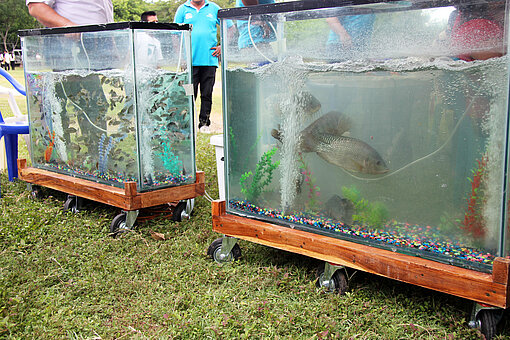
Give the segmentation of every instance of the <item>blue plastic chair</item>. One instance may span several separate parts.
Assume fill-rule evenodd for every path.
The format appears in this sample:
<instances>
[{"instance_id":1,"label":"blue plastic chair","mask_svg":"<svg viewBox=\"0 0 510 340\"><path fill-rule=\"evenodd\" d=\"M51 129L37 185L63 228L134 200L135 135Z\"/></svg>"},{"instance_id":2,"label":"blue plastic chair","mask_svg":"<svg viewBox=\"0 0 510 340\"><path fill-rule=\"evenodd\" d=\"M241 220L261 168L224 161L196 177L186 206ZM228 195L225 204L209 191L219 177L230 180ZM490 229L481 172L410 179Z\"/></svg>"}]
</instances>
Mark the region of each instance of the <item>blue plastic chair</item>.
<instances>
[{"instance_id":1,"label":"blue plastic chair","mask_svg":"<svg viewBox=\"0 0 510 340\"><path fill-rule=\"evenodd\" d=\"M0 139L4 136L9 181L13 181L18 175L17 161L18 153L18 134L29 134L29 127L28 122L16 121L13 122L9 119L4 120L0 111ZM23 95L26 96L25 88L8 73L4 70L0 68L0 75L7 79L18 92ZM10 103L12 108L15 103L13 104Z\"/></svg>"}]
</instances>

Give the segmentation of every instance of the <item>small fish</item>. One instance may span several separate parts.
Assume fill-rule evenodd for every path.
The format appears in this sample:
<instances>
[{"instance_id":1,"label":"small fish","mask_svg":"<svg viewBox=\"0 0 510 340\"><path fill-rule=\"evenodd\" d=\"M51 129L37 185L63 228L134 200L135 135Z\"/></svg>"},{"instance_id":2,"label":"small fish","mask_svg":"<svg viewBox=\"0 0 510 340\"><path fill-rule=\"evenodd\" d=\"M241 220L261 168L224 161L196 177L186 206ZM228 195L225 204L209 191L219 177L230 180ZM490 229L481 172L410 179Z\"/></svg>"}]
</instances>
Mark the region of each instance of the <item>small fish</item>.
<instances>
[{"instance_id":1,"label":"small fish","mask_svg":"<svg viewBox=\"0 0 510 340\"><path fill-rule=\"evenodd\" d=\"M171 121L171 122L167 124L167 129L173 129L171 128L178 129L179 129L179 124L177 122L173 121Z\"/></svg>"},{"instance_id":2,"label":"small fish","mask_svg":"<svg viewBox=\"0 0 510 340\"><path fill-rule=\"evenodd\" d=\"M77 151L78 153L81 149L80 145L76 144L72 144L70 147L71 149Z\"/></svg>"}]
</instances>

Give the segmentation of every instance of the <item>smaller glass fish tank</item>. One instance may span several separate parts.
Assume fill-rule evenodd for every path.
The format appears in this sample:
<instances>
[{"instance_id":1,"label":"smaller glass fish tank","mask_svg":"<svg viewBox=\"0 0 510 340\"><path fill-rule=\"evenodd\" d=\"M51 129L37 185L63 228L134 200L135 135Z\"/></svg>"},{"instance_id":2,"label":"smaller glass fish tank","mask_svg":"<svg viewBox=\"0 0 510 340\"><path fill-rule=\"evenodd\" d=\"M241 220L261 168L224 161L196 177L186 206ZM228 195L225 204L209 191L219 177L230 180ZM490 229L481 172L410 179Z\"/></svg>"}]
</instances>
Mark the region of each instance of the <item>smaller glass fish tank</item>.
<instances>
[{"instance_id":1,"label":"smaller glass fish tank","mask_svg":"<svg viewBox=\"0 0 510 340\"><path fill-rule=\"evenodd\" d=\"M122 188L125 182L136 182L138 192L193 183L196 178L195 166L190 47L190 26L165 23L125 22L109 24L19 31L22 41L30 130L32 167Z\"/></svg>"}]
</instances>

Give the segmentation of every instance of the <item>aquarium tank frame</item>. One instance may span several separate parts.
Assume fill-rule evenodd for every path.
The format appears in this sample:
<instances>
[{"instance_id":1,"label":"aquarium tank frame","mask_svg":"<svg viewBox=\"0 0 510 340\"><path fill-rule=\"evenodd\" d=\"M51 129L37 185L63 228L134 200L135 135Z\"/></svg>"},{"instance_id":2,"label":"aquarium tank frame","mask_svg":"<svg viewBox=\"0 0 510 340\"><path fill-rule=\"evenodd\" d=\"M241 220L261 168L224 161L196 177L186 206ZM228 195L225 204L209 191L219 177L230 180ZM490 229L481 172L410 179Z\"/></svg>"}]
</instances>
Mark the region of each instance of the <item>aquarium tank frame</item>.
<instances>
[{"instance_id":1,"label":"aquarium tank frame","mask_svg":"<svg viewBox=\"0 0 510 340\"><path fill-rule=\"evenodd\" d=\"M187 24L152 22L116 22L118 23L99 24L76 26L63 27L20 30L18 33L20 37L28 37L47 36L67 34L75 34L97 32L102 32L124 30L131 30L131 39L132 41L136 30L179 31L191 31L191 25ZM142 164L141 159L142 155L141 140L137 138L137 148L136 152L137 158L137 171L138 177L136 181L138 184L138 190L141 192L157 189L149 186L143 185L142 174ZM141 115L137 113L135 123L136 136L142 135L140 118L141 120ZM136 59L133 65L134 89L136 94L137 73L136 68ZM78 174L70 174L66 171L61 173L67 174L86 179L90 179L89 177ZM194 131L194 118L192 114L190 117L190 129ZM133 95L133 106L138 107L137 99L138 95ZM195 145L194 139L192 137L191 142L192 155L194 155ZM95 179L98 183L111 184L99 177ZM161 185L160 188L176 186L172 184ZM190 101L191 107L191 111L194 111L194 102ZM33 164L35 164L34 159L34 154L31 154ZM195 166L188 170L195 172ZM61 171L57 167L54 171L59 172ZM182 44L180 48L186 48Z\"/></svg>"},{"instance_id":2,"label":"aquarium tank frame","mask_svg":"<svg viewBox=\"0 0 510 340\"><path fill-rule=\"evenodd\" d=\"M170 215L176 222L184 218L189 218L194 206L194 198L204 194L205 190L204 172L196 170L193 112L193 101L189 90L190 84L178 82L176 77L170 79L171 85L175 83L179 88L178 95L184 99L183 104L186 108L178 113L176 108L162 112L167 116L171 117L188 115L190 136L184 157L193 164L187 171L191 176L180 182L160 180L158 184L144 183L142 172L142 160L144 156L141 143L142 118L138 104L137 71L138 65L146 65L136 60L137 35L145 30L162 33L171 31L180 32L180 52L177 64L180 65L181 57L190 58L191 45L190 38L191 26L187 24L136 22L121 22L117 23L23 30L18 33L23 38L53 36L62 36L85 33L120 32L129 32L128 36L124 35L125 48L129 51L131 59L126 59L128 72L132 72L133 82L129 84L132 95L133 118L130 122L131 134L135 136L130 150L135 150L137 180L122 179L117 183L99 177L95 178L91 176L42 166L28 166L25 159L18 160L19 178L27 182L34 198L41 194L41 186L67 193L68 197L64 205L64 211L77 212L85 207L85 199L121 208L122 212L113 219L110 228L111 235L115 236L133 228L141 210L151 208L148 214L143 213L140 218L149 219L161 214ZM107 137L103 134L98 146L99 160L96 166L100 167L102 162L113 146L112 137ZM37 60L35 53L45 53L37 50L39 46L23 53L25 60L31 56ZM97 69L90 64L97 61L84 50L88 63L88 71ZM55 136L47 127L50 141L47 151L52 151ZM173 40L170 34L165 35L170 38L165 42L173 47ZM186 72L191 83L191 72L189 68ZM159 102L160 106L167 107L167 102ZM114 61L103 68L110 69ZM101 40L92 40L96 44L101 44ZM91 125L95 126L87 115L85 115ZM32 164L34 164L34 153L32 152ZM39 65L34 63L34 68L39 69ZM43 65L44 72L49 67ZM93 33L91 39L97 39ZM160 156L165 155L164 148ZM159 68L160 64L151 66ZM81 39L81 47L85 48ZM55 71L50 67L50 73ZM150 98L158 98L154 95ZM24 62L25 68L28 63ZM166 170L167 165L163 164Z\"/></svg>"},{"instance_id":3,"label":"aquarium tank frame","mask_svg":"<svg viewBox=\"0 0 510 340\"><path fill-rule=\"evenodd\" d=\"M494 307L507 308L510 302L508 291L510 284L510 259L503 256L507 253L507 190L502 190L500 206L496 206L497 213L492 221L498 221L496 247L490 248L494 259L490 265L473 261L472 263L444 254L429 254L410 248L383 246L351 234L338 235L286 218L283 204L274 210L269 206L251 204L250 181L265 184L264 175L268 175L271 182L271 170L279 165L267 155L272 144L266 140L266 144L255 152L250 168L239 170L234 180L227 179L225 183L226 200L213 201L213 230L226 236L213 241L208 250L208 255L217 262L223 263L238 259L242 254L236 239L241 239L326 261L323 271L316 283L327 290L339 291L347 279L344 272L345 268L360 270L454 295ZM227 75L230 62L235 73L245 67L251 77L270 78L262 69L268 69L272 62L268 59L250 64L250 57L235 50L237 43L226 34L236 20L246 22L267 20L275 33L272 42L273 63L281 62L289 55L286 51L284 25L296 21L328 18L333 14L342 15L388 13L433 9L442 7L478 5L480 1L370 1L347 1L339 0L309 1L305 0L235 8L221 9L219 13L223 50L222 63L225 161L223 165L225 174L232 177L234 164L231 158L237 143L246 138L230 140L232 134L229 116L242 113L244 120L249 115L238 102L234 113L228 112L233 96L242 84L240 77L235 79L238 83L228 86L229 79L234 79L234 75ZM500 125L505 137L501 166L504 170L499 182L506 189L508 184L506 171L509 165L508 146L509 123L507 115ZM480 326L480 315L490 315L491 321L500 320L500 310L480 312L483 308L476 304L471 325ZM483 165L483 157L467 178L472 184L474 198ZM234 191L235 204L247 203L242 209L231 205L230 191ZM508 45L508 25L504 26L504 44ZM245 143L243 151L244 157L253 150ZM279 141L279 131L272 129L271 136ZM258 142L261 133L258 129L251 137ZM436 50L430 53L431 58L442 58L441 51L434 55ZM321 54L316 60L310 52L309 60L320 63ZM278 201L269 191L266 199ZM307 178L312 193L313 178ZM247 84L248 90L260 85ZM244 104L251 109L253 105L254 101ZM257 97L259 88L250 92ZM236 156L235 161L242 161L242 156ZM307 219L306 213L296 218ZM267 104L264 97L258 101ZM238 54L246 59L237 60ZM500 3L497 1L487 1L486 3ZM502 110L508 112L507 104ZM246 125L252 126L251 119ZM270 115L266 114L258 122ZM274 73L280 76L286 73ZM458 121L463 119L465 112Z\"/></svg>"},{"instance_id":4,"label":"aquarium tank frame","mask_svg":"<svg viewBox=\"0 0 510 340\"><path fill-rule=\"evenodd\" d=\"M285 14L285 22L292 21L327 18L333 13L347 15L354 13L359 14L367 14L426 9L458 5L462 7L477 4L479 0L459 1L440 0L434 1L426 0L410 1L402 0L382 2L375 0L327 0L323 1L311 0L304 0L252 6L221 9L217 16L222 20L221 31L223 36L228 30L228 20L237 19L249 20L252 15L267 19L270 15ZM464 267L482 272L490 273L491 269L481 263L467 263L443 254L430 254L422 253L414 249L405 249L399 248L399 251L410 255L417 256L453 265ZM230 213L263 221L276 223L285 226L330 236L327 232L311 228L305 225L296 225L284 220L275 221L270 218L253 214L236 211L231 211ZM338 235L333 237L349 240L355 240L359 243L396 251L394 247L374 244L351 235ZM498 245L498 256L502 257L506 244L506 238L503 234ZM229 49L224 49L222 56L222 65L228 65ZM227 144L228 132L224 136L224 148L228 155L229 142ZM227 79L226 67L222 67L222 79ZM502 211L501 221L504 221L507 214L505 206ZM228 173L228 162L224 162L224 172ZM282 37L281 31L275 35L278 42ZM224 131L228 131L227 120L224 118ZM227 107L226 99L223 95L223 109ZM229 184L226 180L225 189L229 193ZM508 152L506 148L504 156L508 158ZM496 3L499 0L489 0L488 3L492 2ZM316 12L310 11L316 9L321 10ZM279 62L282 56L277 55ZM280 31L277 24L276 32ZM506 228L501 231L506 234ZM510 132L510 126L506 129ZM509 126L508 120L505 125ZM224 115L229 114L224 111Z\"/></svg>"}]
</instances>

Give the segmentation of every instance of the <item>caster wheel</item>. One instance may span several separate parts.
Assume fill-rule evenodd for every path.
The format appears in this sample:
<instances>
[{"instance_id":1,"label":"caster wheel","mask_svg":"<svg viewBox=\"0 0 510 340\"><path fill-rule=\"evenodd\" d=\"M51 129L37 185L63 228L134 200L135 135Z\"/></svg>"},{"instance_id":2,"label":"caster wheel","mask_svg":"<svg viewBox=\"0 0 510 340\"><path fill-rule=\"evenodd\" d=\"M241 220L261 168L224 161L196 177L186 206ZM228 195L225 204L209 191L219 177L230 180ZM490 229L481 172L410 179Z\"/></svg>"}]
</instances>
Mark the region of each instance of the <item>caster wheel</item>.
<instances>
[{"instance_id":1,"label":"caster wheel","mask_svg":"<svg viewBox=\"0 0 510 340\"><path fill-rule=\"evenodd\" d=\"M341 295L345 294L348 289L348 283L347 276L344 270L340 269L336 270L330 280L325 280L324 275L324 269L318 269L318 278L316 282L316 287L320 288L324 287L327 292L332 293L337 293Z\"/></svg>"},{"instance_id":2,"label":"caster wheel","mask_svg":"<svg viewBox=\"0 0 510 340\"><path fill-rule=\"evenodd\" d=\"M210 245L207 252L208 256L216 262L221 264L234 261L234 260L238 260L241 256L241 249L237 243L234 246L227 256L221 255L222 239L223 238L219 238L214 241Z\"/></svg>"},{"instance_id":3,"label":"caster wheel","mask_svg":"<svg viewBox=\"0 0 510 340\"><path fill-rule=\"evenodd\" d=\"M125 213L121 213L115 217L112 221L111 225L110 226L110 235L115 238L116 237L122 234L131 230L131 229L127 227L126 222L127 215Z\"/></svg>"},{"instance_id":4,"label":"caster wheel","mask_svg":"<svg viewBox=\"0 0 510 340\"><path fill-rule=\"evenodd\" d=\"M33 189L30 193L30 197L32 200L36 200L41 197L41 193L40 193L39 189Z\"/></svg>"},{"instance_id":5,"label":"caster wheel","mask_svg":"<svg viewBox=\"0 0 510 340\"><path fill-rule=\"evenodd\" d=\"M35 200L36 200L42 197L42 191L40 187L39 186L27 184L28 191L29 189L30 191L30 199Z\"/></svg>"},{"instance_id":6,"label":"caster wheel","mask_svg":"<svg viewBox=\"0 0 510 340\"><path fill-rule=\"evenodd\" d=\"M502 310L486 309L480 311L477 316L477 321L480 326L480 330L487 340L492 339L497 333L497 327L499 323L502 318Z\"/></svg>"},{"instance_id":7,"label":"caster wheel","mask_svg":"<svg viewBox=\"0 0 510 340\"><path fill-rule=\"evenodd\" d=\"M179 222L182 221L182 216L184 211L185 211L187 203L185 202L187 201L182 201L178 203L173 212L172 216L172 220L175 221Z\"/></svg>"},{"instance_id":8,"label":"caster wheel","mask_svg":"<svg viewBox=\"0 0 510 340\"><path fill-rule=\"evenodd\" d=\"M78 212L77 205L77 198L74 196L68 196L64 204L64 209L63 207L64 212L69 212L76 213Z\"/></svg>"}]
</instances>

